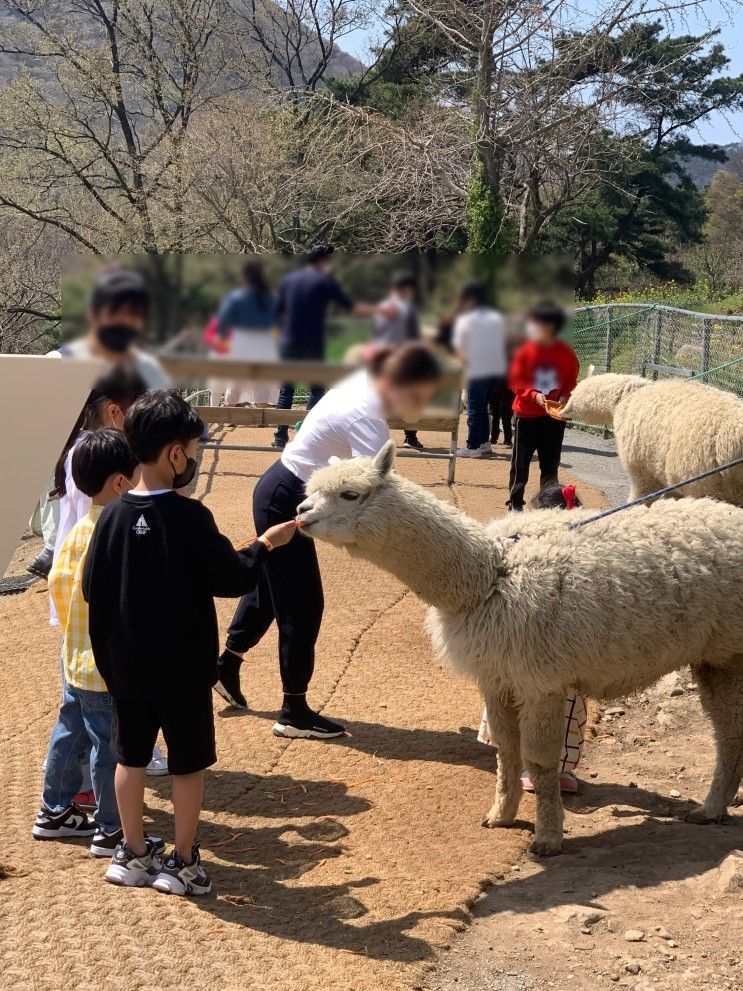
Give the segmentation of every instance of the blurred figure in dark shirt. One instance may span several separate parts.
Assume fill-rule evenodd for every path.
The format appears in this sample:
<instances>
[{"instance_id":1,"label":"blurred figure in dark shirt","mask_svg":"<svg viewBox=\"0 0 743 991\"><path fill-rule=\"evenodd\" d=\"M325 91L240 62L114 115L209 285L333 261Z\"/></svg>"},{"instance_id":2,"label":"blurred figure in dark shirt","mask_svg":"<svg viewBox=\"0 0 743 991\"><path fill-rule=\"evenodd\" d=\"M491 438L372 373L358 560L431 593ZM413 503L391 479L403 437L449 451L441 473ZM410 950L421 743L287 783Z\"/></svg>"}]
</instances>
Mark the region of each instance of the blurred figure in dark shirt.
<instances>
[{"instance_id":1,"label":"blurred figure in dark shirt","mask_svg":"<svg viewBox=\"0 0 743 991\"><path fill-rule=\"evenodd\" d=\"M355 316L370 317L376 310L371 304L353 303L330 271L330 260L334 250L331 245L317 244L309 250L301 267L285 276L278 289L277 309L281 330L280 356L283 361L323 361L325 356L325 334L327 309L332 304ZM284 383L280 391L276 409L292 409L295 387L295 383ZM282 425L277 428L272 446L282 450L288 441L288 426ZM309 411L324 394L324 387L311 384L307 407Z\"/></svg>"}]
</instances>

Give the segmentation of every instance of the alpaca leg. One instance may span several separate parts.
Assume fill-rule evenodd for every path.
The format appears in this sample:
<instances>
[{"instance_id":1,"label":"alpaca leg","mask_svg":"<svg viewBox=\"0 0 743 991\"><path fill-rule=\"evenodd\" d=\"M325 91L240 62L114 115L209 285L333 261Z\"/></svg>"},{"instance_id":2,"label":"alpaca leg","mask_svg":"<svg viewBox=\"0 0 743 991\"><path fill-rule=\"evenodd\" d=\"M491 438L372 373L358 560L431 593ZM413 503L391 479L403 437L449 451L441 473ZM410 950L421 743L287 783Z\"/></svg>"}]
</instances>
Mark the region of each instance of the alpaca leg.
<instances>
[{"instance_id":1,"label":"alpaca leg","mask_svg":"<svg viewBox=\"0 0 743 991\"><path fill-rule=\"evenodd\" d=\"M631 465L627 467L630 483L629 493L627 497L629 501L648 495L662 487L661 483L650 475L641 467Z\"/></svg>"},{"instance_id":2,"label":"alpaca leg","mask_svg":"<svg viewBox=\"0 0 743 991\"><path fill-rule=\"evenodd\" d=\"M563 693L543 698L523 706L520 715L520 723L523 759L534 784L536 803L535 834L528 851L542 857L555 855L561 852L563 829L563 809L560 791L559 774L564 741L564 698Z\"/></svg>"},{"instance_id":3,"label":"alpaca leg","mask_svg":"<svg viewBox=\"0 0 743 991\"><path fill-rule=\"evenodd\" d=\"M521 753L518 711L509 699L504 700L497 692L489 692L485 699L488 712L488 719L491 741L497 746L498 756L495 802L481 824L488 828L511 825L516 817L522 792L521 774Z\"/></svg>"},{"instance_id":4,"label":"alpaca leg","mask_svg":"<svg viewBox=\"0 0 743 991\"><path fill-rule=\"evenodd\" d=\"M731 667L723 668L698 667L695 671L702 705L713 725L716 753L716 765L710 789L703 805L688 816L688 820L702 823L720 820L734 800L743 775L743 655L734 659Z\"/></svg>"}]
</instances>

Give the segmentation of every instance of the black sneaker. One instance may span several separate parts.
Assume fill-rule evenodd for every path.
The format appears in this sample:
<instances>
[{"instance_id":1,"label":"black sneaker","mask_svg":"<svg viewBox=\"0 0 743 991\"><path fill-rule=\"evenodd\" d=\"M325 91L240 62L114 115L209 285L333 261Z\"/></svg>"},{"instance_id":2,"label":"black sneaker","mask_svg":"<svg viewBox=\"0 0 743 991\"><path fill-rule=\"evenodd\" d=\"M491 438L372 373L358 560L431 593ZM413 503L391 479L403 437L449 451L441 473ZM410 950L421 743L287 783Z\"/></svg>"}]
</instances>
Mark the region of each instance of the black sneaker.
<instances>
[{"instance_id":1,"label":"black sneaker","mask_svg":"<svg viewBox=\"0 0 743 991\"><path fill-rule=\"evenodd\" d=\"M119 829L111 833L107 833L98 827L95 832L89 851L92 856L98 858L110 858L114 855L119 844L123 844L123 830ZM159 837L148 836L147 840L151 845L153 853L159 858L165 851L165 842Z\"/></svg>"},{"instance_id":2,"label":"black sneaker","mask_svg":"<svg viewBox=\"0 0 743 991\"><path fill-rule=\"evenodd\" d=\"M37 557L27 566L26 570L31 574L45 580L47 579L53 563L53 550L49 548L44 547Z\"/></svg>"},{"instance_id":3,"label":"black sneaker","mask_svg":"<svg viewBox=\"0 0 743 991\"><path fill-rule=\"evenodd\" d=\"M122 886L145 887L153 884L159 873L161 866L161 861L150 838L146 839L147 851L144 855L139 856L129 849L122 840L118 844L104 878L111 883Z\"/></svg>"},{"instance_id":4,"label":"black sneaker","mask_svg":"<svg viewBox=\"0 0 743 991\"><path fill-rule=\"evenodd\" d=\"M426 448L416 435L410 437L406 437L403 443L403 448L414 449L418 451L422 451Z\"/></svg>"},{"instance_id":5,"label":"black sneaker","mask_svg":"<svg viewBox=\"0 0 743 991\"><path fill-rule=\"evenodd\" d=\"M283 451L289 441L277 438L274 438L272 441L270 446L275 449Z\"/></svg>"},{"instance_id":6,"label":"black sneaker","mask_svg":"<svg viewBox=\"0 0 743 991\"><path fill-rule=\"evenodd\" d=\"M68 809L58 814L53 813L43 805L38 813L32 831L32 835L35 839L44 840L51 840L72 837L88 837L94 835L96 831L95 823L77 806L73 803Z\"/></svg>"},{"instance_id":7,"label":"black sneaker","mask_svg":"<svg viewBox=\"0 0 743 991\"><path fill-rule=\"evenodd\" d=\"M282 709L272 731L275 736L290 738L300 738L327 739L339 737L345 734L345 727L326 718L307 707L304 711L289 713Z\"/></svg>"},{"instance_id":8,"label":"black sneaker","mask_svg":"<svg viewBox=\"0 0 743 991\"><path fill-rule=\"evenodd\" d=\"M162 865L159 873L152 886L160 892L179 895L204 895L211 892L211 881L200 860L199 845L195 844L192 851L192 860L189 865L174 851Z\"/></svg>"},{"instance_id":9,"label":"black sneaker","mask_svg":"<svg viewBox=\"0 0 743 991\"><path fill-rule=\"evenodd\" d=\"M241 690L240 683L240 667L243 662L241 658L229 650L225 650L219 658L217 667L218 673L218 680L214 687L215 691L227 702L235 708L244 709L248 707L246 699Z\"/></svg>"}]
</instances>

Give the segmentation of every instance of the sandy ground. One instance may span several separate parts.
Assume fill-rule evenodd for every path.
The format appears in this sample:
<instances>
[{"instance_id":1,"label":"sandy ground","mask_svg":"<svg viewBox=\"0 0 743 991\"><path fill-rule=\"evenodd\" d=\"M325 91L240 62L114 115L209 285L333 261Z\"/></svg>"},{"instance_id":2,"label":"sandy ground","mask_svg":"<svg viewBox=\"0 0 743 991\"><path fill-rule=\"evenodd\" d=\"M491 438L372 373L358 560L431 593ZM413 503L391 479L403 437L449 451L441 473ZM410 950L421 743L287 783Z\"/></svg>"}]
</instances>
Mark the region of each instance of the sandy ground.
<instances>
[{"instance_id":1,"label":"sandy ground","mask_svg":"<svg viewBox=\"0 0 743 991\"><path fill-rule=\"evenodd\" d=\"M671 784L685 797L703 790L698 775L710 773L706 729L667 729L659 743L654 695L599 723L600 740L590 748L581 795L569 802L567 856L542 866L524 860L533 806L524 799L522 828L489 832L478 825L493 796L494 753L474 740L482 705L474 688L437 667L422 629L423 605L394 579L327 546L319 547L327 604L310 701L348 724L350 738L332 743L276 740L269 732L279 698L275 634L270 632L243 670L251 711L237 714L215 698L219 762L207 776L202 848L215 885L212 896L191 900L169 898L151 891L115 889L101 881L105 864L90 859L83 843L41 843L31 840L41 766L59 695L57 634L47 626L45 585L0 600L4 652L0 661L0 862L8 873L0 883L0 988L46 991L64 986L101 991L165 991L196 988L348 991L425 988L518 991L527 988L593 988L662 977L678 983L685 967L708 974L710 987L732 988L741 964L734 944L740 899L721 891L713 867L730 848L743 846L740 816L735 826L688 827L669 817L683 802L666 798ZM271 455L206 451L197 490L235 543L252 534L247 511L252 488ZM458 483L450 493L443 483L445 463L413 459L400 460L399 470L482 520L501 513L506 496L507 454L501 447L492 459L458 463ZM172 839L168 778L151 780L147 801L150 832ZM669 884L677 888L697 921L676 926L663 906ZM224 435L235 443L266 443L267 431L229 430ZM705 969L717 933L730 957ZM587 505L603 505L601 493L585 483L579 490ZM646 933L642 944L624 943L623 929L637 926ZM601 903L597 922L579 915L585 906ZM37 549L29 540L19 550L16 568ZM229 622L233 603L218 603L223 627ZM670 701L696 704L687 687ZM653 927L663 925L674 938L666 941ZM639 978L622 967L640 961Z\"/></svg>"}]
</instances>

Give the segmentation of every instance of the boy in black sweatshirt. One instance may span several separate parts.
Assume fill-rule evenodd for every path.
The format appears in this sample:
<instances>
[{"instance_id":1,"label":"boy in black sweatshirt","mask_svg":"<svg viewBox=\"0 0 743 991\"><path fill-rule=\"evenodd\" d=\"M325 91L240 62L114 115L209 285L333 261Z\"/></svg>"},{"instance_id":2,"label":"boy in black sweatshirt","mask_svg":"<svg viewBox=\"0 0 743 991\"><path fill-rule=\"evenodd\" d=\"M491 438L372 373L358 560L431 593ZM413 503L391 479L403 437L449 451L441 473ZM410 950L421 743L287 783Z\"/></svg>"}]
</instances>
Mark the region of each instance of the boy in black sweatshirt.
<instances>
[{"instance_id":1,"label":"boy in black sweatshirt","mask_svg":"<svg viewBox=\"0 0 743 991\"><path fill-rule=\"evenodd\" d=\"M95 661L113 699L113 748L117 761L115 787L124 836L105 875L110 882L132 886L152 885L156 889L175 894L206 894L212 889L209 876L201 865L196 837L203 791L203 770L216 761L211 688L217 679L218 629L213 597L238 597L256 588L262 563L273 548L288 543L296 531L294 520L272 527L247 548L237 551L218 530L210 511L196 500L182 497L175 490L189 485L197 469L195 456L204 425L194 410L174 392L160 391L143 396L128 411L123 428L132 451L141 466L141 477L134 489L108 505L99 518L88 552L83 578L83 594L89 605L89 630ZM160 728L167 742L175 821L175 850L162 865L143 832L145 770Z\"/></svg>"}]
</instances>

